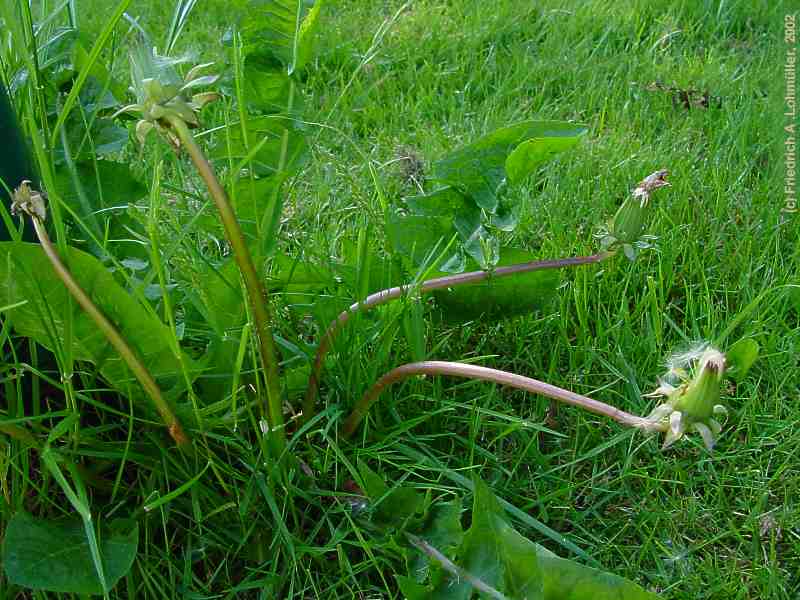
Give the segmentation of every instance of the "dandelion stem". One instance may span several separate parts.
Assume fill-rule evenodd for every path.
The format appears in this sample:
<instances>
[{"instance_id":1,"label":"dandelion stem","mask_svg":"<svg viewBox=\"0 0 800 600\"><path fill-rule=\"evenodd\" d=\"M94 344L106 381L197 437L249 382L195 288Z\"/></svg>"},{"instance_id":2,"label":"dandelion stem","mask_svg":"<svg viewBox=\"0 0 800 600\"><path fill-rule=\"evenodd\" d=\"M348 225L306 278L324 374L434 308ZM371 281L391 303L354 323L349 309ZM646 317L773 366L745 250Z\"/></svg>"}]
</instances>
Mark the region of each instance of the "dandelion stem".
<instances>
[{"instance_id":1,"label":"dandelion stem","mask_svg":"<svg viewBox=\"0 0 800 600\"><path fill-rule=\"evenodd\" d=\"M169 116L165 118L187 151L196 169L206 185L219 213L228 241L231 245L235 259L243 278L255 324L255 330L266 380L267 398L267 421L270 428L270 440L278 458L286 445L277 356L272 335L271 320L266 289L262 284L227 194L217 178L213 169L184 121L177 116Z\"/></svg>"},{"instance_id":2,"label":"dandelion stem","mask_svg":"<svg viewBox=\"0 0 800 600\"><path fill-rule=\"evenodd\" d=\"M396 299L416 288L422 293L478 282L491 278L497 278L534 271L586 265L598 263L612 255L612 253L604 252L595 255L529 262L496 268L492 271L474 271L432 279L416 284L407 284L382 290L368 296L363 301L355 303L339 314L337 318L330 323L318 346L303 405L303 418L305 422L312 417L315 412L320 377L325 357L331 348L337 335L353 314L366 311L374 307Z\"/></svg>"},{"instance_id":3,"label":"dandelion stem","mask_svg":"<svg viewBox=\"0 0 800 600\"><path fill-rule=\"evenodd\" d=\"M88 296L73 277L71 273L61 260L40 218L29 212L38 239L54 270L72 296L95 323L124 361L151 399L157 411L168 428L170 434L180 448L187 451L191 449L191 442L180 422L163 396L159 387L148 370L114 326Z\"/></svg>"},{"instance_id":4,"label":"dandelion stem","mask_svg":"<svg viewBox=\"0 0 800 600\"><path fill-rule=\"evenodd\" d=\"M446 375L488 381L542 395L614 420L623 425L636 428L647 429L649 425L646 419L626 412L607 404L544 382L510 372L469 364L441 361L423 361L403 365L392 370L381 377L362 397L355 406L342 427L341 434L346 439L352 435L372 405L386 388L398 381L418 375Z\"/></svg>"}]
</instances>

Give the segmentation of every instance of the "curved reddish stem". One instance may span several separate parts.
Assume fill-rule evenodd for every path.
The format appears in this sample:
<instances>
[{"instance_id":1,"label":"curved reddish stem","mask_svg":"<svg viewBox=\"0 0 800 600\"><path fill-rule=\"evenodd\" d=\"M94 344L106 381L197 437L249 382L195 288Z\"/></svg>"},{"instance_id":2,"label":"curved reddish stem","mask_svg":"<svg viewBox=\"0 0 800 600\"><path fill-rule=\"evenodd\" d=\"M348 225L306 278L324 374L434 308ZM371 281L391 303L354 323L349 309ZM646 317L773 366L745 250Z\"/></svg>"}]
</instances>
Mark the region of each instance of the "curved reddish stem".
<instances>
[{"instance_id":1,"label":"curved reddish stem","mask_svg":"<svg viewBox=\"0 0 800 600\"><path fill-rule=\"evenodd\" d=\"M536 261L497 268L492 271L475 271L427 280L419 284L407 284L382 290L368 296L363 301L352 304L349 308L340 313L336 319L330 323L318 346L303 405L303 419L306 421L314 415L320 377L324 359L340 330L348 321L352 314L372 308L398 298L417 287L421 293L482 281L490 278L503 277L526 272L592 264L598 263L614 253L603 252L595 255L548 260Z\"/></svg>"},{"instance_id":2,"label":"curved reddish stem","mask_svg":"<svg viewBox=\"0 0 800 600\"><path fill-rule=\"evenodd\" d=\"M505 371L469 364L441 361L423 361L403 365L392 370L384 375L366 392L355 406L342 427L341 434L345 439L352 435L372 405L386 388L398 381L418 375L447 375L489 381L551 398L612 419L623 425L647 430L651 424L645 418L628 413L613 406L541 381Z\"/></svg>"}]
</instances>

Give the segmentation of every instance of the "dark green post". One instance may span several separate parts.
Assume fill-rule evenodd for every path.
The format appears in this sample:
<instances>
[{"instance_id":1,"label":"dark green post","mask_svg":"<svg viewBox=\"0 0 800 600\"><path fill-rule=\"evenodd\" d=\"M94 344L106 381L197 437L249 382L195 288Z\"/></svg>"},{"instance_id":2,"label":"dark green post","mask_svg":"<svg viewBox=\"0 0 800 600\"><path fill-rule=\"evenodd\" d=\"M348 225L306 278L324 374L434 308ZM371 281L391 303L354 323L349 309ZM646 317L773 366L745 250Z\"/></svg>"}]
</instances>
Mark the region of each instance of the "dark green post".
<instances>
[{"instance_id":1,"label":"dark green post","mask_svg":"<svg viewBox=\"0 0 800 600\"><path fill-rule=\"evenodd\" d=\"M4 85L0 84L0 179L7 188L13 190L24 180L29 180L38 184L29 150L13 109L8 93ZM0 240L10 240L11 238L3 220L0 218ZM10 205L10 199L3 186L0 186L0 198L8 211ZM35 237L29 225L25 225L24 238L32 241Z\"/></svg>"}]
</instances>

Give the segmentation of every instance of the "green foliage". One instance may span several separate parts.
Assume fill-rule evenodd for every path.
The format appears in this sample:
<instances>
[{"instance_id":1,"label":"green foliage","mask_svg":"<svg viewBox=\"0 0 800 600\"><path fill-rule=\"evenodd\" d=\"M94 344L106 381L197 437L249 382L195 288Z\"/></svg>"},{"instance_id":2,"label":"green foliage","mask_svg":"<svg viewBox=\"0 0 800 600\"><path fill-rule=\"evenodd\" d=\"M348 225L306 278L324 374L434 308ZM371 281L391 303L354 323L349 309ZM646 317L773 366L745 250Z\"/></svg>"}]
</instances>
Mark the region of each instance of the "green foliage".
<instances>
[{"instance_id":1,"label":"green foliage","mask_svg":"<svg viewBox=\"0 0 800 600\"><path fill-rule=\"evenodd\" d=\"M478 478L475 483L470 527L464 532L461 525L461 501L436 502L426 507L420 495L411 488L396 487L389 490L378 475L362 464L360 468L367 496L377 505L371 513L372 522L384 530L391 530L399 544L404 540L421 553L409 562L409 576L396 576L400 588L409 600L468 600L478 593L480 597L514 600L639 600L656 599L656 595L625 579L557 556L543 547L525 538L509 524L505 512L488 486Z\"/></svg>"},{"instance_id":2,"label":"green foliage","mask_svg":"<svg viewBox=\"0 0 800 600\"><path fill-rule=\"evenodd\" d=\"M739 340L731 346L725 354L727 366L726 374L737 382L743 380L746 376L750 368L757 359L759 352L759 344L754 340L750 338L744 338Z\"/></svg>"},{"instance_id":3,"label":"green foliage","mask_svg":"<svg viewBox=\"0 0 800 600\"><path fill-rule=\"evenodd\" d=\"M538 546L538 559L543 581L543 599L548 600L653 600L657 595L644 589L638 585L619 576L590 567L585 566L573 561L557 557L543 548Z\"/></svg>"},{"instance_id":4,"label":"green foliage","mask_svg":"<svg viewBox=\"0 0 800 600\"><path fill-rule=\"evenodd\" d=\"M574 146L587 131L585 127L571 123L552 121L527 121L495 130L476 141L449 154L433 164L432 181L446 185L425 194L405 199L405 209L389 215L388 234L395 250L404 254L417 266L440 244L448 244L453 237L458 240L455 252L445 257L440 267L443 271L456 273L465 270L468 256L483 269L490 269L502 260L495 231L513 231L517 225L521 206L518 198L511 193L510 187L521 183L541 165L559 153Z\"/></svg>"},{"instance_id":5,"label":"green foliage","mask_svg":"<svg viewBox=\"0 0 800 600\"><path fill-rule=\"evenodd\" d=\"M517 246L573 249L586 210L612 214L633 170L674 165L681 193L652 264L570 280L554 318L445 329L433 350L471 357L495 356L594 390L608 372L629 382L632 391L654 375L653 356L681 335L704 338L726 312L749 300L747 281L772 286L796 251L785 227L767 228L749 193L769 197L767 158L760 98L771 84L745 63L742 77L729 77L734 60L701 62L696 46L732 59L746 55L756 67L769 49L769 18L736 6L639 6L623 12L593 3L567 3L571 14L545 6L520 13L517 2L415 3L368 44L387 7L370 3L344 3L328 28L319 73L302 74L320 2L236 2L249 7L240 50L240 90L229 84L229 102L202 122L246 234L270 277L286 352L285 389L303 386L308 365L293 369L336 312L371 291L409 281L395 269L401 258L416 268L456 239L438 268L449 272L492 267L535 258L509 245L507 231ZM33 355L31 376L16 352L37 346L12 337L12 328L58 351L83 324L41 260L26 269L3 248L2 286L26 290L3 320L2 418L39 441L56 420L44 410L74 409L68 452L95 476L86 481L105 514L191 488L159 508L163 516L140 520L149 544L123 594L149 595L154 586L188 595L237 594L385 597L397 593L382 577L405 558L412 577L397 577L407 597L428 597L454 575L403 535L407 532L443 554L463 574L478 574L512 599L526 583L545 598L651 598L633 583L554 556L535 544L537 569L529 570L531 543L518 535L492 501L464 532L461 500L429 502L449 484L416 459L404 468L417 487L436 482L426 497L410 488L387 486L361 464L350 472L374 500L370 516L381 527L395 527L392 545L364 543L359 519L341 518L341 476L350 456L332 435L338 402L369 382L363 372L384 368L385 358L364 360L364 348L393 341L372 319L362 319L328 382L328 412L293 436L291 453L313 478L292 470L288 485L274 484L272 467L259 453L259 390L250 352L252 337L236 270L214 224L195 214L197 183L181 159L164 163L167 204L157 226L175 237L162 246L151 236L154 256L163 257L167 287L148 297L154 308L122 333L147 350L172 345L210 353L209 381L198 410L207 420L196 447L214 466L197 476L144 430L137 414L129 422L85 367L76 391L57 381L38 392L53 372ZM780 539L792 510L768 506L771 498L791 495L791 479L758 475L790 469L795 445L790 403L773 403L793 382L795 306L759 308L750 321L774 334L747 331L764 345L763 382L772 388L741 407L741 419L767 435L742 435L711 468L691 471L692 451L664 459L626 437L580 423L573 446L561 433L530 431L540 412L519 419L515 395L479 397L459 387L456 400L430 404L429 381L411 390L420 412L361 440L359 448L404 469L397 442L440 453L460 473L483 461L493 472L510 472L508 499L575 538L600 560L633 577L646 576L673 597L785 594L796 557ZM493 122L510 122L533 110L546 119L586 114L601 135L577 161L575 177L563 177L558 164L537 189L536 215L527 214L513 188L553 154L573 144L570 135L528 139L510 147L462 149L462 163L436 162L427 192L406 201L405 211L388 211L394 260L388 269L370 211L381 198L386 170L369 174L351 148L364 144L371 166L394 151L398 142L445 148L452 132L469 130L491 113ZM48 156L56 170L55 188L92 231L115 238L120 215L92 214L134 200L142 189L122 159L147 172L164 157L148 148L135 156L105 112L124 94L94 63L64 126L69 154L58 135ZM456 320L523 313L555 296L556 270L436 292L443 314ZM706 85L740 86L725 93L726 112L667 113L636 85L618 85L620 72L644 82L654 77L703 78ZM45 130L58 113L56 89L68 93L81 68L77 49L55 61L57 43L38 51L45 87L22 89L37 73L2 69L25 105L25 127L36 126L30 107L41 89L47 113L39 122ZM57 487L11 438L8 446L11 504L47 513L46 495ZM290 211L283 210L292 177L305 162L307 132L295 122L310 105L331 113L314 144L325 163L310 171ZM409 345L393 344L391 356L421 356L427 351L417 301L400 307ZM759 349L749 337L725 354L743 395L751 391L744 378ZM102 309L125 323L130 304L116 300L121 272L99 282L116 290ZM347 236L372 224L369 250L349 252ZM638 550L632 562L618 561L618 528ZM85 243L84 230L69 223L60 245ZM70 345L77 360L96 360L99 343L86 352L79 339ZM85 197L74 187L66 156L71 153ZM649 296L639 295L644 271L655 275ZM177 369L166 350L147 362ZM129 247L108 244L113 257L130 257ZM671 22L687 24L683 34L665 37ZM720 264L709 266L706 248L718 248ZM97 572L90 550L80 573ZM164 3L145 3L141 11L157 15ZM594 478L584 490L574 475L587 472ZM215 35L192 22L187 35ZM708 192L721 192L717 204L697 200ZM171 311L179 321L176 331L162 325ZM46 40L48 24L34 23L37 38ZM278 242L281 215L292 232ZM126 261L146 277L149 265ZM201 14L210 21L216 9L211 2ZM116 571L104 565L108 589ZM97 526L100 543L112 534ZM741 494L722 494L734 482ZM195 573L214 573L202 583ZM12 509L0 500L4 518Z\"/></svg>"},{"instance_id":6,"label":"green foliage","mask_svg":"<svg viewBox=\"0 0 800 600\"><path fill-rule=\"evenodd\" d=\"M220 137L209 151L210 158L222 161L230 161L234 163L251 164L255 175L264 177L293 171L301 165L307 151L305 139L293 120L274 115L250 117L242 127L233 126L227 130L227 137Z\"/></svg>"},{"instance_id":7,"label":"green foliage","mask_svg":"<svg viewBox=\"0 0 800 600\"><path fill-rule=\"evenodd\" d=\"M142 393L127 367L92 321L71 298L38 244L6 242L0 244L0 306L22 303L5 313L18 334L29 337L58 354L71 341L69 349L74 359L94 363L105 380L126 396L137 397ZM81 286L108 318L116 324L122 334L161 385L175 396L186 390L181 370L185 366L195 376L198 368L188 356L177 357L173 350L171 332L154 314L135 299L115 280L113 275L99 260L82 251L70 249L66 263ZM72 324L68 338L66 328L67 323Z\"/></svg>"},{"instance_id":8,"label":"green foliage","mask_svg":"<svg viewBox=\"0 0 800 600\"><path fill-rule=\"evenodd\" d=\"M536 546L513 529L507 522L504 514L491 491L482 481L476 479L471 523L456 554L459 566L484 583L512 598L535 598L542 595L542 576L537 557ZM434 587L433 594L440 597L446 593L453 598L469 598L472 594L467 583L460 580L451 574Z\"/></svg>"},{"instance_id":9,"label":"green foliage","mask_svg":"<svg viewBox=\"0 0 800 600\"><path fill-rule=\"evenodd\" d=\"M561 281L561 275L557 269L526 272L501 278L489 278L481 282L435 291L434 295L444 318L452 322L473 320L481 317L492 319L506 318L541 310L551 303L557 296L557 289ZM537 258L532 253L513 248L502 248L497 267L508 266L533 261Z\"/></svg>"},{"instance_id":10,"label":"green foliage","mask_svg":"<svg viewBox=\"0 0 800 600\"><path fill-rule=\"evenodd\" d=\"M378 522L388 524L402 523L415 515L422 507L422 498L417 491L412 488L400 486L389 489L380 476L368 467L366 463L360 463L358 467L367 497L374 499L374 510L372 515Z\"/></svg>"},{"instance_id":11,"label":"green foliage","mask_svg":"<svg viewBox=\"0 0 800 600\"><path fill-rule=\"evenodd\" d=\"M143 236L142 226L126 212L129 207L147 195L147 188L136 178L127 164L108 160L86 161L75 163L74 169L61 169L56 172L56 185L61 195L61 199L93 236L105 244L105 252L119 258L128 257L146 258L147 250L132 234L131 230ZM85 233L79 229L75 234L75 238L86 237Z\"/></svg>"},{"instance_id":12,"label":"green foliage","mask_svg":"<svg viewBox=\"0 0 800 600\"><path fill-rule=\"evenodd\" d=\"M244 51L247 55L254 50L267 53L284 66L289 76L303 68L311 57L313 52L314 36L318 26L318 19L323 0L312 2L305 0L249 0L246 5L246 12L240 26L245 42Z\"/></svg>"},{"instance_id":13,"label":"green foliage","mask_svg":"<svg viewBox=\"0 0 800 600\"><path fill-rule=\"evenodd\" d=\"M433 179L454 186L475 202L477 206L491 214L496 213L506 185L519 184L543 163L551 159L558 153L574 146L587 131L586 127L570 123L554 121L527 121L497 129L472 143L452 152L433 164Z\"/></svg>"},{"instance_id":14,"label":"green foliage","mask_svg":"<svg viewBox=\"0 0 800 600\"><path fill-rule=\"evenodd\" d=\"M137 553L138 537L138 524L128 525L116 530L104 530L99 537L99 551L102 559L105 587L98 578L82 521L75 518L39 519L20 511L12 517L5 529L2 561L4 569L10 583L37 590L83 594L102 594L110 591L117 582L129 572Z\"/></svg>"}]
</instances>

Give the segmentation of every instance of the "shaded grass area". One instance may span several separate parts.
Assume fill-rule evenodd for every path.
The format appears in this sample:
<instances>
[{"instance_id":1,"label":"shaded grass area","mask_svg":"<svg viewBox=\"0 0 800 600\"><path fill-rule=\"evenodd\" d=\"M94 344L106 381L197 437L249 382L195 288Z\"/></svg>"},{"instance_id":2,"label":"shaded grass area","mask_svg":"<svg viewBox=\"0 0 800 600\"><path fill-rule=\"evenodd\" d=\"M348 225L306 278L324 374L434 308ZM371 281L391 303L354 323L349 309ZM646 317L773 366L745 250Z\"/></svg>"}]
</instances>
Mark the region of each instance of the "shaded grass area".
<instances>
[{"instance_id":1,"label":"shaded grass area","mask_svg":"<svg viewBox=\"0 0 800 600\"><path fill-rule=\"evenodd\" d=\"M656 197L655 246L632 264L622 259L565 274L558 299L541 313L498 323L472 322L455 326L432 319L426 332L429 359L466 359L530 375L642 414L652 406L641 394L655 388L665 354L717 336L760 292L798 281L799 221L782 212L782 19L790 3L716 2L512 2L428 2L340 2L325 10L317 63L309 71L305 114L314 136L312 160L293 186L283 220L281 245L290 256L302 254L323 264L347 253L359 230L369 226L376 247L386 252L382 204L414 192L414 181L434 158L496 127L527 118L578 120L591 126L589 138L514 191L524 202L522 225L507 239L544 257L586 254L597 248L592 235L642 177L662 167L670 170L671 189ZM169 590L234 597L391 597L400 558L380 551L334 496L351 476L356 459L367 461L393 481L464 495L449 475L479 473L504 498L577 544L603 566L673 598L794 598L800 591L800 513L794 500L800 481L798 466L798 302L777 289L737 329L730 340L752 335L762 347L762 356L747 379L729 390L732 413L713 456L697 440L660 453L658 443L568 408L550 412L546 401L484 384L437 379L411 382L394 387L352 446L338 447L331 417L358 397L376 376L410 357L395 308L351 326L326 370L323 393L328 409L312 427L310 453L299 435L290 442L316 469L316 483L292 480L285 490L273 489L259 470L264 458L244 433L220 430L205 434L212 468L189 492L147 516L134 569L117 590L119 596L170 597ZM94 497L105 518L141 512L140 505L194 477L205 465L187 462L127 420L128 406L100 406L83 426L75 454L110 485ZM38 472L34 455L21 451L3 458L8 506L58 512L63 505L52 482ZM205 60L222 59L218 38L229 25L222 3L198 4L177 47ZM129 10L160 39L172 8L163 3L140 2ZM670 89L706 91L720 102L687 109ZM303 328L287 319L282 335L297 336ZM563 554L564 549L529 529L534 538ZM102 24L103 2L86 19ZM92 373L84 373L83 388L98 387ZM186 187L177 168L169 184Z\"/></svg>"}]
</instances>

